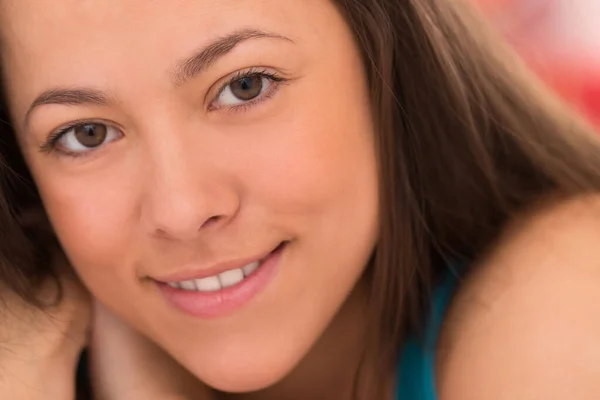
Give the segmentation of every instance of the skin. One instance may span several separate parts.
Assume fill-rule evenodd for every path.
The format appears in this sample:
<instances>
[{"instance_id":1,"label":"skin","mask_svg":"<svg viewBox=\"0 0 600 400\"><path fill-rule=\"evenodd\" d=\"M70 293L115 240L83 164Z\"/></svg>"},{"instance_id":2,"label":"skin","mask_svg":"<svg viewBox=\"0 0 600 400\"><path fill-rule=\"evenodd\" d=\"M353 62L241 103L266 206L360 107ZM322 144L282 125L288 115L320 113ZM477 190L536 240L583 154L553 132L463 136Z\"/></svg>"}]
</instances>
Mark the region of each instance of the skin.
<instances>
[{"instance_id":1,"label":"skin","mask_svg":"<svg viewBox=\"0 0 600 400\"><path fill-rule=\"evenodd\" d=\"M477 271L466 279L454 300L446 320L439 346L437 373L439 398L443 400L515 400L559 399L594 400L600 391L600 317L600 198L594 196L547 204L517 219L507 230L497 245L479 263Z\"/></svg>"},{"instance_id":2,"label":"skin","mask_svg":"<svg viewBox=\"0 0 600 400\"><path fill-rule=\"evenodd\" d=\"M314 393L349 393L358 360L364 316L364 290L358 284L377 239L378 201L374 136L362 63L348 26L331 3L317 0L295 1L265 0L183 1L106 0L43 2L33 0L3 1L2 8L3 65L12 118L24 153L58 237L84 284L102 304L166 351L200 380L219 390L239 393L274 387L282 393L295 393L303 398L315 398ZM203 319L184 314L166 302L152 279L192 268L202 270L224 261L242 259L269 252L282 241L289 241L276 274L265 290L242 308L223 318ZM248 27L286 37L249 39L190 79L173 79L178 64L215 39ZM252 68L275 73L286 82L264 84L274 90L251 106L234 109L218 91L234 73ZM110 140L83 156L73 157L73 134L50 152L46 140L61 127L79 120L99 122L111 126ZM106 104L45 104L29 109L40 93L57 87L94 89L107 98Z\"/></svg>"},{"instance_id":3,"label":"skin","mask_svg":"<svg viewBox=\"0 0 600 400\"><path fill-rule=\"evenodd\" d=\"M38 298L49 306L42 310L28 303L0 282L0 318L2 322L0 326L0 397L27 400L55 399L74 399L75 392L73 382L74 373L81 350L88 340L88 330L91 317L89 310L89 295L72 272L62 254L57 252L50 261L59 273L62 288L62 301L56 305L56 281L46 282L39 287ZM36 227L45 220L41 214L30 218L29 223Z\"/></svg>"},{"instance_id":4,"label":"skin","mask_svg":"<svg viewBox=\"0 0 600 400\"><path fill-rule=\"evenodd\" d=\"M215 400L216 396L212 390L175 362L170 356L96 301L93 312L94 317L92 334L88 344L90 375L94 399L103 400L145 400ZM56 399L66 399L64 396Z\"/></svg>"}]
</instances>

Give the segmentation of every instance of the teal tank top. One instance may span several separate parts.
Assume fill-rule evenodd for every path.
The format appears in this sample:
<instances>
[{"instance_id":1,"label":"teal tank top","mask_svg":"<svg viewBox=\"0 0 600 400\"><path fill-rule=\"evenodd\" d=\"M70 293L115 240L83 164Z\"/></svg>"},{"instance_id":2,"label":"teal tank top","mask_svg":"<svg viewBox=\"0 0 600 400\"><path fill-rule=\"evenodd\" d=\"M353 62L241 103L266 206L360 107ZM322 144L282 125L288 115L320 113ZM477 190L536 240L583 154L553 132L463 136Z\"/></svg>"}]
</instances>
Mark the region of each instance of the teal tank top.
<instances>
[{"instance_id":1,"label":"teal tank top","mask_svg":"<svg viewBox=\"0 0 600 400\"><path fill-rule=\"evenodd\" d=\"M453 271L449 271L442 283L434 292L431 305L431 309L424 337L412 338L406 342L400 356L397 379L396 400L437 400L435 373L435 358L437 342L443 321L458 281L457 274Z\"/></svg>"}]
</instances>

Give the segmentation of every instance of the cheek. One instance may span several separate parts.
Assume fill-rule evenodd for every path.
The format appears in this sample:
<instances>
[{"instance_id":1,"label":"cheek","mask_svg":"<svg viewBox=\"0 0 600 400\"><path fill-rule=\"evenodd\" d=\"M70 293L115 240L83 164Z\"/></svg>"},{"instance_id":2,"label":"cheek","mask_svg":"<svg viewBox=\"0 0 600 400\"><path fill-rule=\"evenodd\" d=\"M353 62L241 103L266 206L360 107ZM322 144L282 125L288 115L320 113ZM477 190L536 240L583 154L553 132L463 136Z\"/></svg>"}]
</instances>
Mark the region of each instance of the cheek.
<instances>
[{"instance_id":1,"label":"cheek","mask_svg":"<svg viewBox=\"0 0 600 400\"><path fill-rule=\"evenodd\" d=\"M116 287L119 282L131 281L131 272L121 268L135 246L135 220L136 216L135 189L131 183L135 182L127 168L122 165L118 168L114 167L97 174L89 174L83 179L79 176L57 173L44 173L44 169L38 168L33 164L31 169L47 212L56 233L66 253L83 280L89 284L90 289ZM114 261L121 260L120 264Z\"/></svg>"},{"instance_id":2,"label":"cheek","mask_svg":"<svg viewBox=\"0 0 600 400\"><path fill-rule=\"evenodd\" d=\"M265 213L280 229L299 239L297 265L289 268L288 293L296 293L297 288L311 287L318 293L313 293L313 298L323 298L322 304L334 305L343 297L364 269L377 239L379 206L378 185L378 174L373 127L368 105L366 91L357 93L355 89L344 93L343 85L321 85L325 80L320 79L314 87L304 86L309 93L319 93L318 100L301 93L294 98L294 114L282 114L266 128L271 138L260 142L269 147L254 154L255 162L245 173L246 188L251 203L266 208ZM327 289L332 281L338 282L335 290ZM312 281L318 276L318 284ZM354 77L346 77L350 82Z\"/></svg>"},{"instance_id":3,"label":"cheek","mask_svg":"<svg viewBox=\"0 0 600 400\"><path fill-rule=\"evenodd\" d=\"M245 172L246 182L254 182L247 187L253 196L260 199L255 203L268 205L270 212L286 216L304 218L313 215L319 217L335 214L364 212L371 213L377 208L378 176L374 145L374 135L366 93L353 91L346 93L334 84L330 87L322 85L305 85L303 91L295 96L293 113L284 113L260 129L270 132L267 139L260 142L269 147L262 147L251 157L255 160ZM313 99L312 93L319 93L319 99Z\"/></svg>"}]
</instances>

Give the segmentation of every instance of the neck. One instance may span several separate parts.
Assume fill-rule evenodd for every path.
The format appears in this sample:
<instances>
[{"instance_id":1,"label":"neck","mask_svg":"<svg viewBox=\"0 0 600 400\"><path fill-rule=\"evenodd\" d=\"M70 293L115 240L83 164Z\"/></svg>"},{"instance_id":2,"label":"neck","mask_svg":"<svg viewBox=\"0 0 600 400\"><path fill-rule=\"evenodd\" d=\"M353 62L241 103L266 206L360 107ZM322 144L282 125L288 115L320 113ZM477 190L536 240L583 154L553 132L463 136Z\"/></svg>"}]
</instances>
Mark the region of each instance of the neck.
<instances>
[{"instance_id":1,"label":"neck","mask_svg":"<svg viewBox=\"0 0 600 400\"><path fill-rule=\"evenodd\" d=\"M306 399L323 400L329 399L344 400L351 400L356 376L366 344L365 340L367 323L367 291L364 283L359 283L338 313L330 325L303 360L284 379L268 388L257 392L242 394L221 394L216 397L220 400L266 400L277 399L302 400Z\"/></svg>"}]
</instances>

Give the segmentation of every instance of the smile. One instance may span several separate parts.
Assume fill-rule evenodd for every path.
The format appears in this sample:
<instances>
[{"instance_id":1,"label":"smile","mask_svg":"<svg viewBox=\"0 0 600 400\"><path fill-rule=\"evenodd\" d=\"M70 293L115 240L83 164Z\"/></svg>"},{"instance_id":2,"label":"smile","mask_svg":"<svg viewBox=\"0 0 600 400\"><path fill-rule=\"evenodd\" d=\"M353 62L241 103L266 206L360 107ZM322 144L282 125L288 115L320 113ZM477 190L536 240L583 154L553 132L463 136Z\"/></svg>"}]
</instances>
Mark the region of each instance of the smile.
<instances>
[{"instance_id":1,"label":"smile","mask_svg":"<svg viewBox=\"0 0 600 400\"><path fill-rule=\"evenodd\" d=\"M268 286L275 276L279 269L282 257L290 242L282 242L273 250L259 259L247 260L237 265L222 266L216 271L206 271L193 274L174 276L169 279L156 281L162 295L166 302L176 309L192 316L206 319L219 318L230 314L243 307Z\"/></svg>"},{"instance_id":2,"label":"smile","mask_svg":"<svg viewBox=\"0 0 600 400\"><path fill-rule=\"evenodd\" d=\"M237 285L256 271L265 259L252 262L242 267L225 271L216 275L203 278L176 282L169 282L167 283L171 288L180 289L188 291L213 292Z\"/></svg>"}]
</instances>

